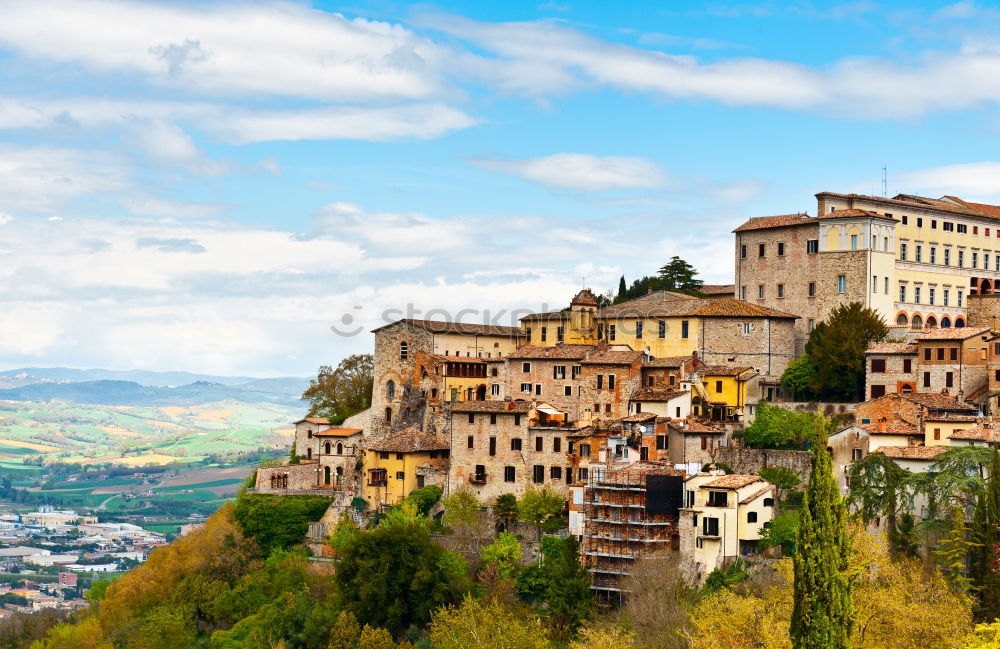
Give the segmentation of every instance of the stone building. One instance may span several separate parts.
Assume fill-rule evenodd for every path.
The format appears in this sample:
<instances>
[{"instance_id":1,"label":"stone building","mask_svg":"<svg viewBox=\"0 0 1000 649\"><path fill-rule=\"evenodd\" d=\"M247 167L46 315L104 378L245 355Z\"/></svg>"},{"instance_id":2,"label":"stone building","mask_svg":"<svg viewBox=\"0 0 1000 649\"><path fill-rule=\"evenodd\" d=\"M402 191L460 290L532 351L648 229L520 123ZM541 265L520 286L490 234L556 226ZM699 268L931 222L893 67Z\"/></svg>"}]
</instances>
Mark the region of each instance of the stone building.
<instances>
[{"instance_id":1,"label":"stone building","mask_svg":"<svg viewBox=\"0 0 1000 649\"><path fill-rule=\"evenodd\" d=\"M596 316L598 309L598 302L589 290L583 289L572 299L568 310L531 314L520 320L526 344L541 346L564 344L595 344L597 340Z\"/></svg>"},{"instance_id":2,"label":"stone building","mask_svg":"<svg viewBox=\"0 0 1000 649\"><path fill-rule=\"evenodd\" d=\"M567 485L573 478L572 467L568 459L570 426L565 413L545 403L517 400L513 401L474 401L456 402L449 407L448 437L451 448L451 461L448 479L449 492L463 486L470 487L483 502L492 502L499 494L510 493L520 497L528 488L540 488L547 485L557 492L565 494Z\"/></svg>"},{"instance_id":3,"label":"stone building","mask_svg":"<svg viewBox=\"0 0 1000 649\"><path fill-rule=\"evenodd\" d=\"M676 419L684 419L691 415L691 390L689 386L688 389L667 389L643 388L633 393L630 402L630 412L637 414L649 414Z\"/></svg>"},{"instance_id":4,"label":"stone building","mask_svg":"<svg viewBox=\"0 0 1000 649\"><path fill-rule=\"evenodd\" d=\"M917 391L919 373L917 347L914 343L870 343L865 353L865 361L867 366L865 394L872 399L891 393L911 394Z\"/></svg>"},{"instance_id":5,"label":"stone building","mask_svg":"<svg viewBox=\"0 0 1000 649\"><path fill-rule=\"evenodd\" d=\"M286 493L290 492L341 491L357 492L360 485L360 474L356 468L361 456L364 435L361 429L332 426L326 418L309 417L295 422L295 449L299 459L298 464L286 464L258 469L255 490L261 492Z\"/></svg>"},{"instance_id":6,"label":"stone building","mask_svg":"<svg viewBox=\"0 0 1000 649\"><path fill-rule=\"evenodd\" d=\"M997 234L1000 223L1000 207L970 202L950 195L936 199L904 194L892 198L824 192L817 194L817 216L798 214L752 218L735 230L737 297L803 316L795 328L799 354L813 325L825 319L834 307L856 300L880 313L888 323L920 329L927 327L963 327L969 323L968 296L1000 293L1000 238ZM983 309L983 317L989 319L989 309Z\"/></svg>"},{"instance_id":7,"label":"stone building","mask_svg":"<svg viewBox=\"0 0 1000 649\"><path fill-rule=\"evenodd\" d=\"M567 412L570 420L575 421L582 419L588 410L581 400L584 388L583 367L582 362L596 349L596 345L565 344L552 346L525 345L510 354L507 361L508 394L515 399L536 400L545 401L560 410Z\"/></svg>"},{"instance_id":8,"label":"stone building","mask_svg":"<svg viewBox=\"0 0 1000 649\"><path fill-rule=\"evenodd\" d=\"M726 475L720 471L692 475L684 482L685 506L680 509L678 518L679 548L682 557L696 577L704 579L713 569L726 567L738 558L758 555L759 534L765 524L775 518L775 486L756 475Z\"/></svg>"},{"instance_id":9,"label":"stone building","mask_svg":"<svg viewBox=\"0 0 1000 649\"><path fill-rule=\"evenodd\" d=\"M524 338L519 327L403 319L375 329L374 382L369 433L375 436L413 426L423 429L439 430L443 417L441 401L452 396L452 388L456 389L455 397L466 398L472 382L464 379L477 378L462 375L464 364L481 364L482 359L504 358L516 349ZM473 395L477 397L481 381L475 384ZM424 370L432 372L436 366L439 371L424 376ZM419 370L416 362L418 357L423 361ZM428 399L435 401L432 411ZM431 396L433 390L437 390L436 397Z\"/></svg>"},{"instance_id":10,"label":"stone building","mask_svg":"<svg viewBox=\"0 0 1000 649\"><path fill-rule=\"evenodd\" d=\"M611 348L601 342L580 363L581 368L579 390L579 410L578 421L586 423L611 422L629 414L629 397L641 387L641 366L643 354L626 348Z\"/></svg>"},{"instance_id":11,"label":"stone building","mask_svg":"<svg viewBox=\"0 0 1000 649\"><path fill-rule=\"evenodd\" d=\"M948 395L927 393L900 394L893 393L858 404L855 410L856 421L860 424L876 424L881 421L890 422L904 422L912 425L922 432L924 426L924 421L929 418L951 416L968 416L977 414L977 408Z\"/></svg>"},{"instance_id":12,"label":"stone building","mask_svg":"<svg viewBox=\"0 0 1000 649\"><path fill-rule=\"evenodd\" d=\"M648 356L644 357L641 369L643 387L662 389L675 389L680 387L682 381L688 377L694 370L698 363L696 354L691 356L665 357L654 358Z\"/></svg>"},{"instance_id":13,"label":"stone building","mask_svg":"<svg viewBox=\"0 0 1000 649\"><path fill-rule=\"evenodd\" d=\"M677 420L671 420L667 422L668 437L667 442L670 460L675 465L695 463L702 465L713 462L713 450L726 442L726 434L724 430L693 418Z\"/></svg>"},{"instance_id":14,"label":"stone building","mask_svg":"<svg viewBox=\"0 0 1000 649\"><path fill-rule=\"evenodd\" d=\"M755 415L755 408L760 399L759 374L752 367L740 365L698 365L691 383L692 388L691 407L693 415L715 422L726 423L751 423Z\"/></svg>"}]
</instances>

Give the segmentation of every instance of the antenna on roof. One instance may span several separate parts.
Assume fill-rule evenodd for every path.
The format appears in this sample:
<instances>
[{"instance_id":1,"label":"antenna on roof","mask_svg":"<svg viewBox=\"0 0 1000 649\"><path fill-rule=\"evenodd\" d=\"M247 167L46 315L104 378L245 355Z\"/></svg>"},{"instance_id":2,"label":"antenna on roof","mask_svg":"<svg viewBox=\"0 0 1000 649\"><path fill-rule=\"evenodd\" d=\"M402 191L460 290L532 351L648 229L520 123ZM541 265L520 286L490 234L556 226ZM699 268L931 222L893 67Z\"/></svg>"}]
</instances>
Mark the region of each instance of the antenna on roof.
<instances>
[{"instance_id":1,"label":"antenna on roof","mask_svg":"<svg viewBox=\"0 0 1000 649\"><path fill-rule=\"evenodd\" d=\"M882 169L882 179L883 197L887 199L887 168L885 164L883 164Z\"/></svg>"}]
</instances>

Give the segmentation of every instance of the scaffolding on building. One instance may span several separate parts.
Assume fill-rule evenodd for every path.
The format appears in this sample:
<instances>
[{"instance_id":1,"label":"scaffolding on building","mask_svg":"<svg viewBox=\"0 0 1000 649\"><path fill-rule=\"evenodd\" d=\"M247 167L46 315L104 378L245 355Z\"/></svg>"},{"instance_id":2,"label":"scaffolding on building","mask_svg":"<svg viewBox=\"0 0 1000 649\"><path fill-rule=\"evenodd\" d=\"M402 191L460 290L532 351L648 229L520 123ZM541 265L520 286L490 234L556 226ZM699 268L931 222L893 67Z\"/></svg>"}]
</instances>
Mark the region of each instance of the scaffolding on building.
<instances>
[{"instance_id":1,"label":"scaffolding on building","mask_svg":"<svg viewBox=\"0 0 1000 649\"><path fill-rule=\"evenodd\" d=\"M627 591L623 583L641 558L654 554L679 549L676 507L665 506L661 479L656 487L657 477L650 481L650 476L673 476L682 482L684 473L666 462L638 462L621 469L604 472L595 472L585 485L584 498L585 523L581 553L585 567L591 575L592 589L597 593L611 599L622 599ZM677 488L679 497L681 488L675 479L670 485Z\"/></svg>"}]
</instances>

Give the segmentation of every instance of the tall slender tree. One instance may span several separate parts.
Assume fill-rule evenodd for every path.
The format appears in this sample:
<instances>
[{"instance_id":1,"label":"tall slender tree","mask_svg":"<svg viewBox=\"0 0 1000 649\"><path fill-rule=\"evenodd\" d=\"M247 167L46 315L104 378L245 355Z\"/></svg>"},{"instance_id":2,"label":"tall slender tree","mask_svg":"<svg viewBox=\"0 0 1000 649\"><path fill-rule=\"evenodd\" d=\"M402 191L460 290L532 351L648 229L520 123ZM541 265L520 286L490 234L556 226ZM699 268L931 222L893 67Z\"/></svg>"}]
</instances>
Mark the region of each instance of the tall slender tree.
<instances>
[{"instance_id":1,"label":"tall slender tree","mask_svg":"<svg viewBox=\"0 0 1000 649\"><path fill-rule=\"evenodd\" d=\"M848 533L846 508L833 475L831 458L826 446L826 435L820 435L814 442L812 454L812 470L801 508L797 551L793 559L794 572L793 609L790 630L794 649L850 649L855 618L852 597L853 585L848 575L851 541Z\"/></svg>"},{"instance_id":2,"label":"tall slender tree","mask_svg":"<svg viewBox=\"0 0 1000 649\"><path fill-rule=\"evenodd\" d=\"M616 297L616 302L624 301L627 291L627 285L624 276L623 274L620 278L618 290Z\"/></svg>"}]
</instances>

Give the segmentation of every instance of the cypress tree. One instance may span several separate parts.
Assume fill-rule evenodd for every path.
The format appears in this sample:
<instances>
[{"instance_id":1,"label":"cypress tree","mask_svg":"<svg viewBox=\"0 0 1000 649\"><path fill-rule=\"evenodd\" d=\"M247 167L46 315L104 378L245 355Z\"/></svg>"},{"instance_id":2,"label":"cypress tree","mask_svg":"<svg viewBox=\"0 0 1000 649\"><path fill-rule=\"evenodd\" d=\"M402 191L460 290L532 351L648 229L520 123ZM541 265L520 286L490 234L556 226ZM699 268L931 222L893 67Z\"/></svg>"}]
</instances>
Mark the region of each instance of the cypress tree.
<instances>
[{"instance_id":1,"label":"cypress tree","mask_svg":"<svg viewBox=\"0 0 1000 649\"><path fill-rule=\"evenodd\" d=\"M624 276L621 276L620 279L617 296L616 297L616 303L620 302L625 300L627 292L627 287Z\"/></svg>"},{"instance_id":2,"label":"cypress tree","mask_svg":"<svg viewBox=\"0 0 1000 649\"><path fill-rule=\"evenodd\" d=\"M820 434L814 442L812 453L812 470L801 508L797 550L793 558L794 572L794 605L790 629L794 649L850 649L855 618L852 599L852 585L847 573L851 549L851 543L846 524L847 520L846 508L833 475L831 458L826 448L826 434Z\"/></svg>"}]
</instances>

